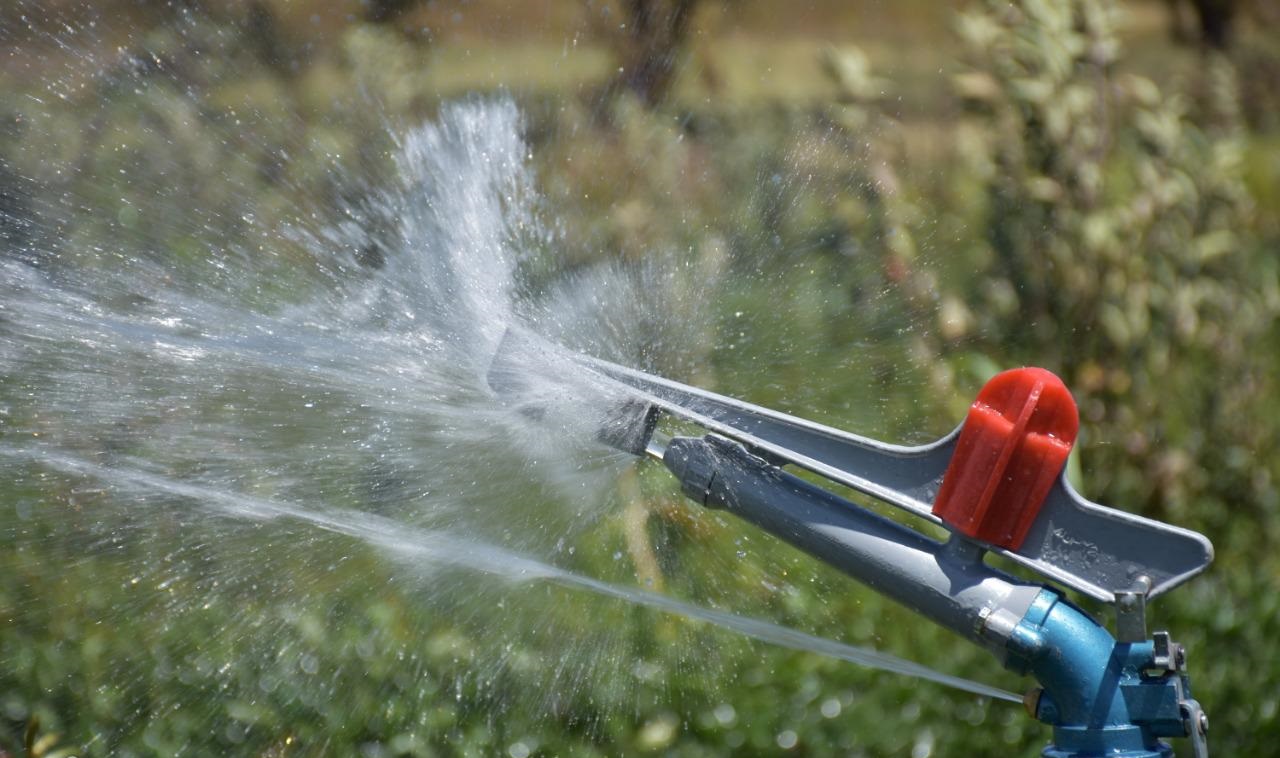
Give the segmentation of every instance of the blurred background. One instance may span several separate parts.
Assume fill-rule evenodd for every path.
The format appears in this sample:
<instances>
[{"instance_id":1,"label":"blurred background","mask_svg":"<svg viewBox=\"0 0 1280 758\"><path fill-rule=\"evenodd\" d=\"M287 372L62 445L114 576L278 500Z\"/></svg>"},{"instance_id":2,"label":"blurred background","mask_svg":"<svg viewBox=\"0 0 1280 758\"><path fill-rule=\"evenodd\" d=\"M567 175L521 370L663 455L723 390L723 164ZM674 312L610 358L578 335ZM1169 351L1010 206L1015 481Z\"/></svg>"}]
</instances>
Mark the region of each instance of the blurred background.
<instances>
[{"instance_id":1,"label":"blurred background","mask_svg":"<svg viewBox=\"0 0 1280 758\"><path fill-rule=\"evenodd\" d=\"M239 294L248 307L288 301L314 263L292 229L300 217L337 218L386 173L397 134L434 119L448 101L509 97L519 109L540 212L554 239L523 275L548 287L605 262L641 272L655 260L687 272L648 285L672 290L659 317L683 322L680 345L650 356L651 367L737 397L880 438L918 444L951 430L985 379L1004 367L1040 364L1060 374L1078 397L1083 422L1072 474L1090 499L1207 533L1219 555L1209 573L1154 604L1152 622L1189 646L1195 693L1212 717L1211 744L1218 755L1265 755L1280 735L1280 553L1280 392L1280 7L1266 0L1000 2L685 0L334 0L49 0L0 6L0 254L56 275L100 271L117 255L142 256L191 289L222 286L206 265L211 244L260 251L267 277ZM323 537L202 584L199 567L259 561L247 537L228 546L153 533L109 546L87 525L85 493L17 476L0 494L0 751L9 755L728 755L1035 755L1049 736L1017 707L753 642L644 609L590 604L558 590L488 591L483 611L467 598L396 581L397 569L369 550ZM741 525L696 520L659 472L624 473L604 513L591 517L559 564L894 653L960 675L1022 690L988 658ZM179 570L159 565L180 545L188 591L224 598L211 609L134 586ZM0 423L32 386L0 376ZM588 609L599 631L565 636Z\"/></svg>"}]
</instances>

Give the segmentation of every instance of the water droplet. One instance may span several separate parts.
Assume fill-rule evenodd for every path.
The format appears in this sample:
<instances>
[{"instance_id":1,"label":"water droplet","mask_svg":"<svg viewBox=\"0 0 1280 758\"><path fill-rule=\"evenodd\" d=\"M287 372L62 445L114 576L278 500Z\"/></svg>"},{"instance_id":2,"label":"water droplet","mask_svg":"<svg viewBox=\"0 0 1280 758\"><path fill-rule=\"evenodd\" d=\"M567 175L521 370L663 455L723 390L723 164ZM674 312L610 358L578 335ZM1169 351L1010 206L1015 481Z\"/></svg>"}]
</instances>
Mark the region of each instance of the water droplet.
<instances>
[{"instance_id":1,"label":"water droplet","mask_svg":"<svg viewBox=\"0 0 1280 758\"><path fill-rule=\"evenodd\" d=\"M736 710L731 704L725 703L716 706L712 713L719 724L723 726L732 726L736 721Z\"/></svg>"},{"instance_id":2,"label":"water droplet","mask_svg":"<svg viewBox=\"0 0 1280 758\"><path fill-rule=\"evenodd\" d=\"M932 755L936 740L930 729L924 729L917 735L911 751L911 758L928 758Z\"/></svg>"},{"instance_id":3,"label":"water droplet","mask_svg":"<svg viewBox=\"0 0 1280 758\"><path fill-rule=\"evenodd\" d=\"M317 656L310 654L303 654L299 660L299 666L300 670L309 675L313 675L317 673L319 668L319 662Z\"/></svg>"},{"instance_id":4,"label":"water droplet","mask_svg":"<svg viewBox=\"0 0 1280 758\"><path fill-rule=\"evenodd\" d=\"M776 738L776 742L779 747L785 750L789 750L795 747L798 743L798 736L795 731L788 729L779 733Z\"/></svg>"}]
</instances>

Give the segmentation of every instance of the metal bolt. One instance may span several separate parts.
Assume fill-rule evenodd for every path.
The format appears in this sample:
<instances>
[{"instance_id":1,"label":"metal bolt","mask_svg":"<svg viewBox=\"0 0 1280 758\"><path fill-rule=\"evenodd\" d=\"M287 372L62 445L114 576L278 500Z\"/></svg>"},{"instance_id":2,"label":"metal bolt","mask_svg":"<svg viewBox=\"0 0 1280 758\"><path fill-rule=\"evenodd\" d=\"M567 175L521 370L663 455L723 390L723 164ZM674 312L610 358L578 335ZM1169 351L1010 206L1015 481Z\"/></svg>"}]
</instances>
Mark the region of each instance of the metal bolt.
<instances>
[{"instance_id":1,"label":"metal bolt","mask_svg":"<svg viewBox=\"0 0 1280 758\"><path fill-rule=\"evenodd\" d=\"M1201 711L1199 715L1198 724L1199 731L1202 735L1207 734L1209 726L1209 722L1207 714L1205 712Z\"/></svg>"}]
</instances>

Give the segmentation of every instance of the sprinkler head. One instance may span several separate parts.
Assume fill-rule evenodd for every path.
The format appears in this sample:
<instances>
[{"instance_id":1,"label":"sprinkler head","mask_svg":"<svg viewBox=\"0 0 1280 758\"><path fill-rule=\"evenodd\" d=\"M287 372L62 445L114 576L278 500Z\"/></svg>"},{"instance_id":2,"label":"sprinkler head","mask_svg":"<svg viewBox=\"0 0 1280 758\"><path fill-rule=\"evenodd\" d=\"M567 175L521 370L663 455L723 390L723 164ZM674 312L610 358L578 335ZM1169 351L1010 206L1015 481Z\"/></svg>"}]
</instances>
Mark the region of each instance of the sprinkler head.
<instances>
[{"instance_id":1,"label":"sprinkler head","mask_svg":"<svg viewBox=\"0 0 1280 758\"><path fill-rule=\"evenodd\" d=\"M506 406L534 421L544 421L554 413L585 414L595 420L595 440L634 456L643 456L653 436L660 414L659 407L637 396L634 390L587 367L571 351L523 330L508 327L500 342L486 377L489 386Z\"/></svg>"},{"instance_id":2,"label":"sprinkler head","mask_svg":"<svg viewBox=\"0 0 1280 758\"><path fill-rule=\"evenodd\" d=\"M596 439L609 446L636 456L643 456L653 436L660 414L659 410L656 406L636 398L628 398L617 405L613 405L606 413L603 421L597 430Z\"/></svg>"}]
</instances>

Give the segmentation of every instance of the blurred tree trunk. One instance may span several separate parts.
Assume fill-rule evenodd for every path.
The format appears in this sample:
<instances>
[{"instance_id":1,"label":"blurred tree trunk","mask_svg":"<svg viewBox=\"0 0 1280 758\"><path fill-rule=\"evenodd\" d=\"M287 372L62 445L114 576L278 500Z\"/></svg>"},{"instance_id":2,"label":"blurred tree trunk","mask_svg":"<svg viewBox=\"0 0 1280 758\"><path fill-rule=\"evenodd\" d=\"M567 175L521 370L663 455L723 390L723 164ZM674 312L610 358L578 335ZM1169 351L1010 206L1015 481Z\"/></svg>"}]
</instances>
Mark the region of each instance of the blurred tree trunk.
<instances>
[{"instance_id":1,"label":"blurred tree trunk","mask_svg":"<svg viewBox=\"0 0 1280 758\"><path fill-rule=\"evenodd\" d=\"M626 0L622 5L626 20L620 44L620 69L610 88L613 92L630 91L650 108L665 99L674 80L679 55L687 38L691 19L699 0Z\"/></svg>"},{"instance_id":2,"label":"blurred tree trunk","mask_svg":"<svg viewBox=\"0 0 1280 758\"><path fill-rule=\"evenodd\" d=\"M171 13L186 10L194 11L203 13L209 11L204 0L137 0L136 5L163 13Z\"/></svg>"},{"instance_id":3,"label":"blurred tree trunk","mask_svg":"<svg viewBox=\"0 0 1280 758\"><path fill-rule=\"evenodd\" d=\"M0 256L24 257L27 253L26 248L30 238L31 217L21 179L4 158L0 155Z\"/></svg>"},{"instance_id":4,"label":"blurred tree trunk","mask_svg":"<svg viewBox=\"0 0 1280 758\"><path fill-rule=\"evenodd\" d=\"M289 69L288 62L289 57L279 23L270 5L263 0L249 0L243 24L245 40L259 61L282 74L287 74Z\"/></svg>"},{"instance_id":5,"label":"blurred tree trunk","mask_svg":"<svg viewBox=\"0 0 1280 758\"><path fill-rule=\"evenodd\" d=\"M1239 0L1165 0L1170 16L1170 28L1173 39L1180 43L1189 43L1197 41L1213 49L1226 50L1232 43L1234 22L1239 8ZM1188 8L1194 12L1194 19L1187 12Z\"/></svg>"},{"instance_id":6,"label":"blurred tree trunk","mask_svg":"<svg viewBox=\"0 0 1280 758\"><path fill-rule=\"evenodd\" d=\"M366 8L364 16L366 21L374 23L383 23L393 21L410 9L419 4L419 0L364 0L363 4Z\"/></svg>"},{"instance_id":7,"label":"blurred tree trunk","mask_svg":"<svg viewBox=\"0 0 1280 758\"><path fill-rule=\"evenodd\" d=\"M1197 37L1196 27L1197 23L1190 12L1189 6L1182 0L1164 0L1169 17L1169 29L1172 40L1179 44L1191 44Z\"/></svg>"},{"instance_id":8,"label":"blurred tree trunk","mask_svg":"<svg viewBox=\"0 0 1280 758\"><path fill-rule=\"evenodd\" d=\"M1200 23L1201 41L1213 49L1226 50L1232 40L1232 29L1237 7L1237 0L1192 0Z\"/></svg>"}]
</instances>

